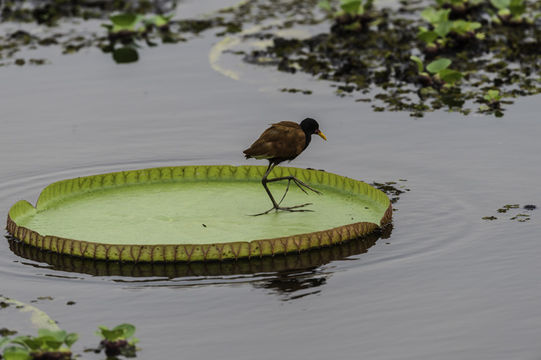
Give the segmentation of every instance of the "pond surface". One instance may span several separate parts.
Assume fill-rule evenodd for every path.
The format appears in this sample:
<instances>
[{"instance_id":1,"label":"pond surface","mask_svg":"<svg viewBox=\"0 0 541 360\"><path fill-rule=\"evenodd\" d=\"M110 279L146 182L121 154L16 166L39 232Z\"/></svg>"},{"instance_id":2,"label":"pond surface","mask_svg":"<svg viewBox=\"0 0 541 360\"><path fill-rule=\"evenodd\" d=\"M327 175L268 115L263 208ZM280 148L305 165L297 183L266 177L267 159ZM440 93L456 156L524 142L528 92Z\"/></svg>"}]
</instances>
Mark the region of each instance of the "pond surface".
<instances>
[{"instance_id":1,"label":"pond surface","mask_svg":"<svg viewBox=\"0 0 541 360\"><path fill-rule=\"evenodd\" d=\"M211 30L188 42L144 51L136 64L118 65L95 48L67 56L54 49L38 50L52 62L43 66L8 66L0 69L0 165L0 217L5 219L10 206L22 198L35 203L42 188L57 180L100 173L149 167L206 164L263 165L261 161L244 159L242 153L269 123L284 120L299 121L308 116L316 118L329 141L316 141L290 165L321 169L368 182L396 181L410 189L395 205L393 234L341 256L330 256L315 264L299 259L294 271L277 266L244 267L237 271L194 270L179 274L156 266L127 271L63 267L15 255L8 241L0 241L0 294L36 306L57 321L61 328L81 334L74 348L85 359L103 358L81 350L98 343L93 334L98 325L136 324L142 359L192 358L205 359L327 359L331 358L404 359L537 359L541 357L541 282L540 210L511 209L503 214L496 210L507 204L540 204L541 190L539 96L516 100L503 118L435 112L417 120L402 112L374 113L370 105L334 95L330 84L301 74L292 75L244 64L238 81L213 70L208 60L212 46L219 41ZM1 327L34 333L27 315L16 311L13 306L0 310ZM280 92L285 87L313 90L311 95ZM213 1L206 8L192 4L195 11L208 12L221 5ZM520 222L510 219L520 213L530 214L530 221ZM241 61L225 55L223 61ZM493 215L497 220L481 219Z\"/></svg>"}]
</instances>

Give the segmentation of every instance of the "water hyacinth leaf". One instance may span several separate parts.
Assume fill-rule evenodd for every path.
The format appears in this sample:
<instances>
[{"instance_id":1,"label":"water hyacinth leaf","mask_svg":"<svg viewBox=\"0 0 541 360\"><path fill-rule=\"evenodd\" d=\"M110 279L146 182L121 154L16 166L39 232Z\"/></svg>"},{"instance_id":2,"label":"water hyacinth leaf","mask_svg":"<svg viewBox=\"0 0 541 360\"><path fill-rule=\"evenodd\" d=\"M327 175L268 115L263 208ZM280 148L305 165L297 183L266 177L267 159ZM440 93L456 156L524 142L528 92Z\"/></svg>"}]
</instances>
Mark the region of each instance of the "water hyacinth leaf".
<instances>
[{"instance_id":1,"label":"water hyacinth leaf","mask_svg":"<svg viewBox=\"0 0 541 360\"><path fill-rule=\"evenodd\" d=\"M349 14L358 14L360 10L361 6L361 0L342 0L340 6L343 11Z\"/></svg>"},{"instance_id":2,"label":"water hyacinth leaf","mask_svg":"<svg viewBox=\"0 0 541 360\"><path fill-rule=\"evenodd\" d=\"M65 337L64 342L67 346L69 348L78 340L79 336L77 333L70 333Z\"/></svg>"},{"instance_id":3,"label":"water hyacinth leaf","mask_svg":"<svg viewBox=\"0 0 541 360\"><path fill-rule=\"evenodd\" d=\"M14 339L11 342L15 344L20 345L28 349L29 350L36 350L40 348L42 343L42 341L37 339L38 338L33 338L26 336L19 336Z\"/></svg>"},{"instance_id":4,"label":"water hyacinth leaf","mask_svg":"<svg viewBox=\"0 0 541 360\"><path fill-rule=\"evenodd\" d=\"M64 341L59 341L51 337L41 337L37 338L41 341L41 345L40 348L50 350L56 351L57 350L62 346L63 342Z\"/></svg>"},{"instance_id":5,"label":"water hyacinth leaf","mask_svg":"<svg viewBox=\"0 0 541 360\"><path fill-rule=\"evenodd\" d=\"M452 22L452 31L453 31L459 34L464 34L478 29L481 27L481 23L477 22L473 22L462 20L456 20Z\"/></svg>"},{"instance_id":6,"label":"water hyacinth leaf","mask_svg":"<svg viewBox=\"0 0 541 360\"><path fill-rule=\"evenodd\" d=\"M416 63L418 70L419 74L420 73L424 71L424 65L421 59L418 57L414 55L410 56L410 59Z\"/></svg>"},{"instance_id":7,"label":"water hyacinth leaf","mask_svg":"<svg viewBox=\"0 0 541 360\"><path fill-rule=\"evenodd\" d=\"M114 329L110 330L108 327L104 326L99 326L100 330L96 332L97 334L101 336L105 339L111 341L115 341L119 339L123 336L124 332L120 329Z\"/></svg>"},{"instance_id":8,"label":"water hyacinth leaf","mask_svg":"<svg viewBox=\"0 0 541 360\"><path fill-rule=\"evenodd\" d=\"M121 30L130 31L135 31L136 24L141 20L141 16L136 14L119 14L110 16L110 19L114 26L113 31L123 31Z\"/></svg>"},{"instance_id":9,"label":"water hyacinth leaf","mask_svg":"<svg viewBox=\"0 0 541 360\"><path fill-rule=\"evenodd\" d=\"M428 44L433 43L439 36L436 32L432 31L422 31L418 33L418 38L422 41Z\"/></svg>"},{"instance_id":10,"label":"water hyacinth leaf","mask_svg":"<svg viewBox=\"0 0 541 360\"><path fill-rule=\"evenodd\" d=\"M462 79L463 75L461 72L455 70L449 69L444 69L440 71L439 70L438 74L443 81L451 85L455 84L455 83L461 79Z\"/></svg>"},{"instance_id":11,"label":"water hyacinth leaf","mask_svg":"<svg viewBox=\"0 0 541 360\"><path fill-rule=\"evenodd\" d=\"M47 329L38 329L38 336L41 337L48 337L54 339L58 341L63 342L67 334L68 333L64 330L60 330L56 331Z\"/></svg>"},{"instance_id":12,"label":"water hyacinth leaf","mask_svg":"<svg viewBox=\"0 0 541 360\"><path fill-rule=\"evenodd\" d=\"M450 31L453 25L453 22L448 20L447 20L439 22L437 25L436 25L434 30L439 36L443 38L447 36L447 35Z\"/></svg>"},{"instance_id":13,"label":"water hyacinth leaf","mask_svg":"<svg viewBox=\"0 0 541 360\"><path fill-rule=\"evenodd\" d=\"M421 13L421 17L428 22L434 25L448 20L451 9L443 9L437 10L431 7L429 7L424 9Z\"/></svg>"},{"instance_id":14,"label":"water hyacinth leaf","mask_svg":"<svg viewBox=\"0 0 541 360\"><path fill-rule=\"evenodd\" d=\"M2 337L1 339L0 337L0 349L6 344L10 341L10 338L6 337Z\"/></svg>"},{"instance_id":15,"label":"water hyacinth leaf","mask_svg":"<svg viewBox=\"0 0 541 360\"><path fill-rule=\"evenodd\" d=\"M17 347L15 346L5 347L3 354L4 360L30 360L31 358L29 351L23 348Z\"/></svg>"},{"instance_id":16,"label":"water hyacinth leaf","mask_svg":"<svg viewBox=\"0 0 541 360\"><path fill-rule=\"evenodd\" d=\"M488 101L492 102L494 101L498 101L502 98L501 97L499 90L490 89L492 90L488 90L486 94L485 94L483 98Z\"/></svg>"},{"instance_id":17,"label":"water hyacinth leaf","mask_svg":"<svg viewBox=\"0 0 541 360\"><path fill-rule=\"evenodd\" d=\"M162 27L168 25L173 15L166 15L168 16L160 15L155 15L145 21L146 23L151 24L157 27Z\"/></svg>"},{"instance_id":18,"label":"water hyacinth leaf","mask_svg":"<svg viewBox=\"0 0 541 360\"><path fill-rule=\"evenodd\" d=\"M511 12L514 16L518 16L522 15L525 11L526 9L526 5L524 1L525 0L511 0L509 6L509 8Z\"/></svg>"},{"instance_id":19,"label":"water hyacinth leaf","mask_svg":"<svg viewBox=\"0 0 541 360\"><path fill-rule=\"evenodd\" d=\"M132 47L128 46L123 47L114 49L112 53L114 61L117 63L121 64L130 63L138 61L139 57L137 50Z\"/></svg>"},{"instance_id":20,"label":"water hyacinth leaf","mask_svg":"<svg viewBox=\"0 0 541 360\"><path fill-rule=\"evenodd\" d=\"M113 331L121 331L123 335L121 336L125 339L130 337L134 335L136 330L135 326L131 324L124 323L119 325L114 328L113 327Z\"/></svg>"},{"instance_id":21,"label":"water hyacinth leaf","mask_svg":"<svg viewBox=\"0 0 541 360\"><path fill-rule=\"evenodd\" d=\"M332 11L332 8L330 2L327 0L323 0L319 2L318 5L320 8L326 11Z\"/></svg>"},{"instance_id":22,"label":"water hyacinth leaf","mask_svg":"<svg viewBox=\"0 0 541 360\"><path fill-rule=\"evenodd\" d=\"M449 59L445 58L441 58L441 59L436 60L427 65L426 69L431 73L438 73L444 69L445 69L450 65L452 61Z\"/></svg>"},{"instance_id":23,"label":"water hyacinth leaf","mask_svg":"<svg viewBox=\"0 0 541 360\"><path fill-rule=\"evenodd\" d=\"M425 20L430 23L434 23L438 21L437 20L438 18L436 9L435 9L431 7L427 7L429 8L425 8L421 13L421 17Z\"/></svg>"},{"instance_id":24,"label":"water hyacinth leaf","mask_svg":"<svg viewBox=\"0 0 541 360\"><path fill-rule=\"evenodd\" d=\"M490 0L491 4L498 9L505 9L509 8L510 4L511 4L511 0Z\"/></svg>"}]
</instances>

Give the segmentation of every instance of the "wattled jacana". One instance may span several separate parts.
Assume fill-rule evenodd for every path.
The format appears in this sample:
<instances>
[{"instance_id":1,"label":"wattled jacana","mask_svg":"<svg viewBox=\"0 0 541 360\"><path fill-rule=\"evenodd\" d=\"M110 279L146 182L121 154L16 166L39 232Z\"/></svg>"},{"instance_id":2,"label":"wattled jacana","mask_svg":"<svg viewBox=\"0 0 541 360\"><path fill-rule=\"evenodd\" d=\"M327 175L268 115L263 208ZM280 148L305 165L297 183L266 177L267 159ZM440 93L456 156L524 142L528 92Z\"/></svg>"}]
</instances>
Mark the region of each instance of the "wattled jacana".
<instances>
[{"instance_id":1,"label":"wattled jacana","mask_svg":"<svg viewBox=\"0 0 541 360\"><path fill-rule=\"evenodd\" d=\"M261 134L261 136L247 149L243 151L246 158L265 159L269 161L268 167L262 179L262 184L271 200L274 207L258 215L266 214L273 210L281 210L293 212L298 211L308 211L310 210L298 209L311 204L310 203L289 207L279 207L288 190L292 180L300 189L306 193L305 188L321 195L321 193L293 176L289 176L267 179L268 176L275 166L286 160L290 161L296 158L309 144L311 140L311 135L316 134L325 140L325 136L319 129L319 125L316 120L310 118L306 118L299 124L289 121L284 121L273 124ZM280 202L276 202L269 189L267 183L282 180L288 180L288 184L285 192Z\"/></svg>"}]
</instances>

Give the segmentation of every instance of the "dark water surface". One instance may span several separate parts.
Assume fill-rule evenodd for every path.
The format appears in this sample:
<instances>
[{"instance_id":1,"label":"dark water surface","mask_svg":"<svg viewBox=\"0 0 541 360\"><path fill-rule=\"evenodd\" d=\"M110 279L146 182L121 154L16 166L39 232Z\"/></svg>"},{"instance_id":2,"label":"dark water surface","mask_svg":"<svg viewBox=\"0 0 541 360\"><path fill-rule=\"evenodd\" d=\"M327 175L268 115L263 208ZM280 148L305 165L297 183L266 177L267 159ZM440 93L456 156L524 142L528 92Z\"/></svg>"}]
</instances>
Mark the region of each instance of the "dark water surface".
<instances>
[{"instance_id":1,"label":"dark water surface","mask_svg":"<svg viewBox=\"0 0 541 360\"><path fill-rule=\"evenodd\" d=\"M218 164L260 164L254 160L244 160L241 153L270 122L316 117L329 141L314 138L309 149L291 164L298 167L315 167L369 182L399 181L412 191L400 196L390 238L353 244L348 249L316 255L317 259L291 257L253 264L224 264L217 266L118 268L108 264L64 263L60 260L29 259L15 254L7 241L0 241L0 294L28 303L39 297L50 296L54 300L39 300L35 305L59 322L59 326L82 336L74 351L98 343L92 332L99 325L136 324L141 348L140 359L294 359L541 359L541 220L540 209L501 214L495 210L506 204L541 204L539 153L541 128L538 112L540 96L518 100L502 118L435 112L417 120L404 113L373 113L370 105L334 96L328 83L316 81L306 76L281 74L271 69L245 66L238 82L211 69L208 59L211 48L218 40L211 31L186 43L144 51L138 64L116 66L109 57L94 49L63 57L55 49L42 52L53 62L44 66L3 67L0 71L0 218L5 219L10 206L21 198L34 203L42 188L56 180L98 173L167 165ZM33 332L27 315L10 308L0 310L0 325L26 332ZM284 86L314 90L311 96L279 92ZM519 213L530 213L532 220L521 223L509 219ZM101 358L84 352L82 359ZM493 221L481 220L491 214L499 218ZM297 270L286 270L285 260Z\"/></svg>"}]
</instances>

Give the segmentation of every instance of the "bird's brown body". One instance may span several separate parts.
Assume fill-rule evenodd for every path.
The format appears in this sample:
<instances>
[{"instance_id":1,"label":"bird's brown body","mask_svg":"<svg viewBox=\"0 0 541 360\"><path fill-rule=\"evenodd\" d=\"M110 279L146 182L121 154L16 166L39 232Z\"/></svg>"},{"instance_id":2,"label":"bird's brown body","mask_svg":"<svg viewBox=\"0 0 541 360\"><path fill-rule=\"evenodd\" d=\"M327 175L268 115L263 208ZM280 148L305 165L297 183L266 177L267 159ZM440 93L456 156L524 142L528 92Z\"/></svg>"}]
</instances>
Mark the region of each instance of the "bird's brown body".
<instances>
[{"instance_id":1,"label":"bird's brown body","mask_svg":"<svg viewBox=\"0 0 541 360\"><path fill-rule=\"evenodd\" d=\"M243 151L246 158L267 159L271 162L277 164L283 161L295 159L308 145L309 139L298 123L287 121L283 121L273 124L263 132L259 138L247 149Z\"/></svg>"},{"instance_id":2,"label":"bird's brown body","mask_svg":"<svg viewBox=\"0 0 541 360\"><path fill-rule=\"evenodd\" d=\"M265 159L269 161L269 165L262 179L262 184L269 197L273 204L273 208L258 215L266 214L273 210L300 211L309 211L300 208L310 204L310 203L289 207L280 207L281 202L285 197L289 188L289 184L293 181L301 190L307 193L305 188L319 194L321 193L293 176L287 176L269 179L268 178L274 167L280 163L287 160L293 160L306 149L311 140L311 136L315 134L326 140L325 136L319 129L319 124L313 118L306 118L299 124L289 121L284 121L273 124L261 134L259 138L247 149L243 151L246 158ZM287 180L288 184L285 192L280 201L276 202L266 183L273 182Z\"/></svg>"}]
</instances>

